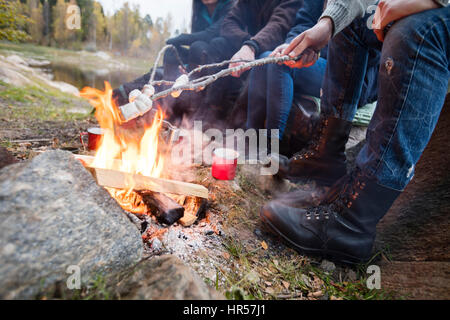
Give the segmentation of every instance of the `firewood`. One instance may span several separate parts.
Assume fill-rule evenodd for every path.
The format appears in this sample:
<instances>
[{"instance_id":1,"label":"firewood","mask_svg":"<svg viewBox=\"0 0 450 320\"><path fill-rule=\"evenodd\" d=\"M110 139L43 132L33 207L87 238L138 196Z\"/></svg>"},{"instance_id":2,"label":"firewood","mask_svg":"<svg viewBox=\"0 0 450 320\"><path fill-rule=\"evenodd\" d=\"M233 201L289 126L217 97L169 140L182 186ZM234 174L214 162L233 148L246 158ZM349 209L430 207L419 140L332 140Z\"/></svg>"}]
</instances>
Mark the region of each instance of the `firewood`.
<instances>
[{"instance_id":1,"label":"firewood","mask_svg":"<svg viewBox=\"0 0 450 320\"><path fill-rule=\"evenodd\" d=\"M198 218L196 215L193 215L189 213L185 213L183 217L180 219L179 220L180 224L185 227L189 227L190 226L196 222Z\"/></svg>"},{"instance_id":2,"label":"firewood","mask_svg":"<svg viewBox=\"0 0 450 320\"><path fill-rule=\"evenodd\" d=\"M144 202L149 208L151 212L160 222L170 225L174 223L184 216L185 209L172 199L168 197L163 194L154 192L142 192L138 193L142 196Z\"/></svg>"},{"instance_id":3,"label":"firewood","mask_svg":"<svg viewBox=\"0 0 450 320\"><path fill-rule=\"evenodd\" d=\"M208 199L208 189L201 185L178 181L166 179L143 176L144 175L126 173L116 170L102 169L91 167L94 157L75 155L75 158L79 159L94 177L100 186L109 187L119 189L126 189L130 188L130 181L134 181L133 189L136 191L143 191L147 190L155 192L166 193L198 197ZM115 160L115 164L120 164L120 160Z\"/></svg>"}]
</instances>

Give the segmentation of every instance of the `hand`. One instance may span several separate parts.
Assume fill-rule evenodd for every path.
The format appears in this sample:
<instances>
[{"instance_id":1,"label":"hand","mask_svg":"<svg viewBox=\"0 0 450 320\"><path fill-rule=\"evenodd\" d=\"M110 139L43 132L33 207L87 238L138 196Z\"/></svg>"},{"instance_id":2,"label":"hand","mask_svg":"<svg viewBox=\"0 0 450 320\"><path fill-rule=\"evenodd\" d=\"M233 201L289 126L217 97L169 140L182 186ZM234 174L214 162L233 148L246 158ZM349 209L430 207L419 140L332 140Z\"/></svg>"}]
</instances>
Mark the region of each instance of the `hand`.
<instances>
[{"instance_id":1,"label":"hand","mask_svg":"<svg viewBox=\"0 0 450 320\"><path fill-rule=\"evenodd\" d=\"M185 45L189 45L192 41L190 40L191 36L190 34L180 34L179 36L171 38L166 41L166 44L171 45L178 46Z\"/></svg>"},{"instance_id":2,"label":"hand","mask_svg":"<svg viewBox=\"0 0 450 320\"><path fill-rule=\"evenodd\" d=\"M283 53L285 50L289 45L290 44L283 44L274 49L274 51L268 56L271 57L279 57L283 56Z\"/></svg>"},{"instance_id":3,"label":"hand","mask_svg":"<svg viewBox=\"0 0 450 320\"><path fill-rule=\"evenodd\" d=\"M251 61L255 60L255 53L251 47L246 45L244 45L232 58L231 60L240 60ZM232 76L236 77L240 77L244 72L248 70L248 67L247 69L243 69L239 71L235 72L232 73ZM229 64L229 68L232 68L240 66L246 62L233 62Z\"/></svg>"},{"instance_id":4,"label":"hand","mask_svg":"<svg viewBox=\"0 0 450 320\"><path fill-rule=\"evenodd\" d=\"M282 53L282 55L288 55L294 58L305 52L304 56L298 61L287 61L285 64L291 67L305 67L313 65L317 60L319 56L319 51L327 45L332 36L333 28L333 23L331 19L327 17L320 19L315 26L296 37ZM310 49L306 52L304 51Z\"/></svg>"},{"instance_id":5,"label":"hand","mask_svg":"<svg viewBox=\"0 0 450 320\"><path fill-rule=\"evenodd\" d=\"M380 41L384 41L384 30L388 24L395 21L403 18L407 16L427 10L432 9L439 8L439 5L435 1L431 0L381 0L378 5L375 14L372 26L377 37Z\"/></svg>"}]
</instances>

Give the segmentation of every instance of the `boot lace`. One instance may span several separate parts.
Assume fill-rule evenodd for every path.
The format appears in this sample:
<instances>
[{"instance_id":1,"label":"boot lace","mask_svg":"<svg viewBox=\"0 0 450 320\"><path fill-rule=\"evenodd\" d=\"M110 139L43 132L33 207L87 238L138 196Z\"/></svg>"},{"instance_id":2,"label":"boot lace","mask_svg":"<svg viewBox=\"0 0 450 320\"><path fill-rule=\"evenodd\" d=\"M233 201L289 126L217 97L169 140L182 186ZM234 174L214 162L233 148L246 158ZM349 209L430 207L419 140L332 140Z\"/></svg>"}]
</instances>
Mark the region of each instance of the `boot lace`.
<instances>
[{"instance_id":1,"label":"boot lace","mask_svg":"<svg viewBox=\"0 0 450 320\"><path fill-rule=\"evenodd\" d=\"M320 143L322 139L322 136L323 130L328 124L328 120L326 119L322 119L318 125L318 127L316 130L307 146L302 150L301 151L294 154L293 159L293 160L297 161L298 160L308 159L308 158L313 156L319 151Z\"/></svg>"},{"instance_id":2,"label":"boot lace","mask_svg":"<svg viewBox=\"0 0 450 320\"><path fill-rule=\"evenodd\" d=\"M331 214L341 214L344 208L351 208L354 202L359 196L362 190L366 187L366 183L361 178L361 174L360 170L356 170L351 174L345 176L335 184L342 186L337 193L330 193L322 202L322 204L316 207L309 207L305 215L308 220L314 219L319 220L323 219L328 220Z\"/></svg>"}]
</instances>

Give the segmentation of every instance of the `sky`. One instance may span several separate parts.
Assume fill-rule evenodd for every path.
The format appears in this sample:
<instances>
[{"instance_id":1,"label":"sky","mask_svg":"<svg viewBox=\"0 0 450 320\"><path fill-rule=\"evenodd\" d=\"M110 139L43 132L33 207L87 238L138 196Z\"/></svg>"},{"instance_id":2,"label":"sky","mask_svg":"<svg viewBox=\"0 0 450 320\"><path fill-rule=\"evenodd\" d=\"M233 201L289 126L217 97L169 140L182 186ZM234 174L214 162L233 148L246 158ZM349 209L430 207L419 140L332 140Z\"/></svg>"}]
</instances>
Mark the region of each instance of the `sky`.
<instances>
[{"instance_id":1,"label":"sky","mask_svg":"<svg viewBox=\"0 0 450 320\"><path fill-rule=\"evenodd\" d=\"M159 17L165 18L170 11L173 19L174 29L171 31L173 32L177 29L182 30L185 26L189 31L190 26L192 6L192 0L96 0L101 3L107 14L110 14L119 9L125 2L129 2L131 6L135 5L139 5L142 12L142 16L149 14L154 22Z\"/></svg>"}]
</instances>

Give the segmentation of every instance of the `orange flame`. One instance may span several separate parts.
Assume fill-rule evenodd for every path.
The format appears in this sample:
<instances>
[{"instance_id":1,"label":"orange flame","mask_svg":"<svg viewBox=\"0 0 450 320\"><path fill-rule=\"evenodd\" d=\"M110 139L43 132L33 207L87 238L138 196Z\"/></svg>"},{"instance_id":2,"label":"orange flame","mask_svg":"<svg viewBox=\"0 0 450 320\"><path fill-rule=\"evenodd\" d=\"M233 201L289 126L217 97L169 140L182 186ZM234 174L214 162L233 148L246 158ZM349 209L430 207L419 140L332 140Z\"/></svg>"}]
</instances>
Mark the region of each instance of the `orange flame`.
<instances>
[{"instance_id":1,"label":"orange flame","mask_svg":"<svg viewBox=\"0 0 450 320\"><path fill-rule=\"evenodd\" d=\"M105 91L87 87L80 92L81 96L89 100L92 106L95 107L95 116L98 121L103 132L103 137L92 166L104 169L113 169L134 174L139 174L151 177L160 177L163 171L164 165L164 160L162 155L159 151L159 134L162 127L164 114L159 108L151 124L143 128L135 128L131 131L126 129L122 124L119 110L112 98L112 89L109 83L105 81ZM134 185L134 181L127 181L127 192L108 189L112 195L124 209L133 212L139 212L143 211L140 197L132 191Z\"/></svg>"}]
</instances>

